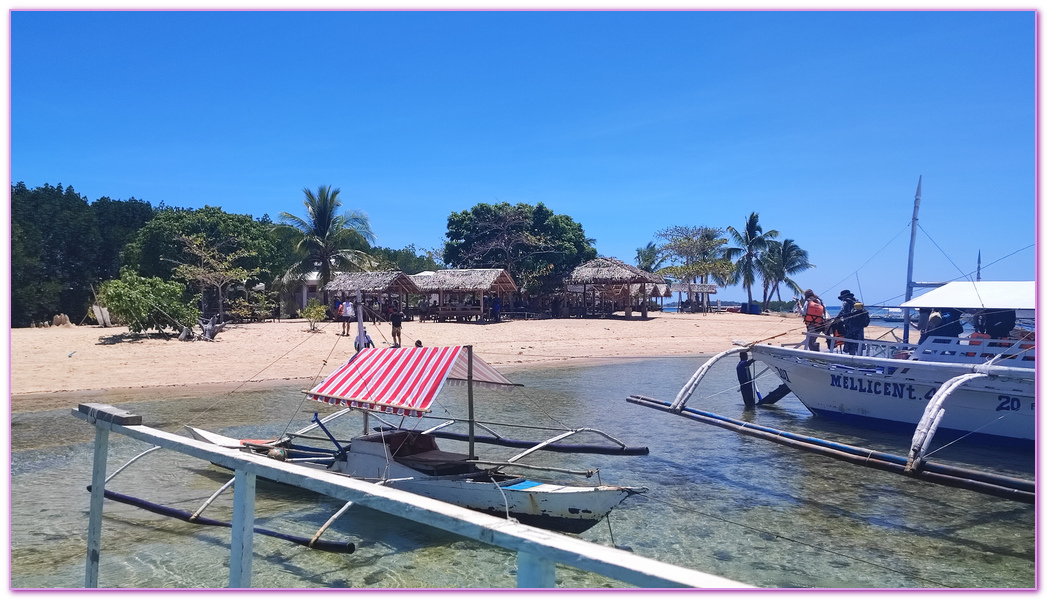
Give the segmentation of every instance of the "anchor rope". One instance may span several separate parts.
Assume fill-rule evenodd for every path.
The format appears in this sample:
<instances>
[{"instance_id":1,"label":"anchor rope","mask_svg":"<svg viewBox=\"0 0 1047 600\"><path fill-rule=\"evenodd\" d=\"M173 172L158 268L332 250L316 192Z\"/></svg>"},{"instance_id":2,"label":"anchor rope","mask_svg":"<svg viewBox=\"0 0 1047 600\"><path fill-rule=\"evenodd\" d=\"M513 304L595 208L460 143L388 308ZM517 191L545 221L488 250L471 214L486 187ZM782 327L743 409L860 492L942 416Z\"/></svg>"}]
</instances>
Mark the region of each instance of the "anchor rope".
<instances>
[{"instance_id":1,"label":"anchor rope","mask_svg":"<svg viewBox=\"0 0 1047 600\"><path fill-rule=\"evenodd\" d=\"M950 588L954 587L943 582L882 564L825 547L815 543L805 541L728 519L653 496L648 493L641 493L636 494L650 500L664 504L675 509L700 515L710 519L759 533L774 536L775 539L780 539L861 563L918 580L928 582L941 587Z\"/></svg>"},{"instance_id":2,"label":"anchor rope","mask_svg":"<svg viewBox=\"0 0 1047 600\"><path fill-rule=\"evenodd\" d=\"M204 410L197 414L204 414L213 409L219 404L235 393L248 383L275 364L293 352L302 345L311 339L311 337L307 337L290 348L286 352L263 367L253 375L240 382L234 389L223 394L218 395L213 403ZM337 336L328 357L334 352L334 347L338 342ZM187 426L194 422L192 419L182 424ZM320 368L320 372L326 364L326 359ZM329 324L326 324L319 329L324 330ZM320 376L318 372L316 377ZM317 379L314 377L313 382Z\"/></svg>"}]
</instances>

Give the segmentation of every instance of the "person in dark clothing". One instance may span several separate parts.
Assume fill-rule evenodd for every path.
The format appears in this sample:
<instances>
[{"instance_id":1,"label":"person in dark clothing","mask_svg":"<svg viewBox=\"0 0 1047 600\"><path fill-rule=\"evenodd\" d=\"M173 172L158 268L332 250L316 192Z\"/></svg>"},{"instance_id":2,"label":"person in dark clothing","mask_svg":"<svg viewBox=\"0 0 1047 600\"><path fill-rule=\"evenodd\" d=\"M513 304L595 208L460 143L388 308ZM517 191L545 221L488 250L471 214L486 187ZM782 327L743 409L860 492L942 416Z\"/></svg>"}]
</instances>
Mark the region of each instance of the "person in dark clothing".
<instances>
[{"instance_id":1,"label":"person in dark clothing","mask_svg":"<svg viewBox=\"0 0 1047 600\"><path fill-rule=\"evenodd\" d=\"M389 315L389 319L391 324L393 347L397 348L401 347L401 343L402 323L405 316L403 312L398 309Z\"/></svg>"},{"instance_id":2,"label":"person in dark clothing","mask_svg":"<svg viewBox=\"0 0 1047 600\"><path fill-rule=\"evenodd\" d=\"M1016 325L1016 311L1009 309L1003 310L987 310L982 314L978 316L976 327L979 332L987 334L992 338L1000 339L1007 338Z\"/></svg>"},{"instance_id":3,"label":"person in dark clothing","mask_svg":"<svg viewBox=\"0 0 1047 600\"><path fill-rule=\"evenodd\" d=\"M922 334L918 343L923 343L925 339L933 337L949 337L953 338L961 336L963 332L962 311L954 308L936 308L931 312L926 325L926 329Z\"/></svg>"},{"instance_id":4,"label":"person in dark clothing","mask_svg":"<svg viewBox=\"0 0 1047 600\"><path fill-rule=\"evenodd\" d=\"M747 352L741 352L739 362L736 367L736 372L744 404L747 409L752 408L756 405L756 390L755 381L750 369L751 365L755 362L755 359L749 359Z\"/></svg>"}]
</instances>

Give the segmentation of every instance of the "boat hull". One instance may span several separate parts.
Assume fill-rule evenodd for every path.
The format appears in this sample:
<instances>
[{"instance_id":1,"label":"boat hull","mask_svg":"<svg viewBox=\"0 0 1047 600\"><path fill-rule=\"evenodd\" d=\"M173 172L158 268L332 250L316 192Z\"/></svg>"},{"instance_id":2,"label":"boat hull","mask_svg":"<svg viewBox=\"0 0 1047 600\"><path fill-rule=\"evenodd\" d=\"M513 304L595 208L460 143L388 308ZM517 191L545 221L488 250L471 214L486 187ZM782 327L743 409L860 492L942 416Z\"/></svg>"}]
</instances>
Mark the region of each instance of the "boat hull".
<instances>
[{"instance_id":1,"label":"boat hull","mask_svg":"<svg viewBox=\"0 0 1047 600\"><path fill-rule=\"evenodd\" d=\"M440 453L446 460L426 463L424 467L416 468L391 459L382 436L354 438L344 459L313 460L305 457L301 448L291 445L279 444L280 452L272 455L282 460L302 460L301 464L372 482L492 515L511 518L528 525L569 533L582 533L597 524L628 496L644 489L604 485L578 486L539 482L494 471L479 470L471 463L463 462L464 455ZM243 441L187 426L186 428L194 438L225 447L248 450ZM261 452L266 449L256 447L252 451Z\"/></svg>"},{"instance_id":2,"label":"boat hull","mask_svg":"<svg viewBox=\"0 0 1047 600\"><path fill-rule=\"evenodd\" d=\"M815 415L865 426L912 432L922 417L929 401L945 382L952 378L975 371L974 365L967 363L931 363L907 360L843 355L766 345L755 345L750 349L754 358L770 366L803 404ZM965 384L948 396L938 431L951 435L971 435L986 441L1033 441L1035 437L1035 389L1032 369L1027 369L1028 376L978 378Z\"/></svg>"},{"instance_id":3,"label":"boat hull","mask_svg":"<svg viewBox=\"0 0 1047 600\"><path fill-rule=\"evenodd\" d=\"M435 458L422 458L432 453L424 453L391 458L386 446L388 439L378 435L354 438L345 460L337 460L331 469L349 476L370 480L383 481L384 485L497 516L508 516L523 523L560 531L579 533L591 528L634 491L629 488L603 485L581 486L545 483L505 474L497 470L487 471L478 469L461 454L448 453L437 450Z\"/></svg>"},{"instance_id":4,"label":"boat hull","mask_svg":"<svg viewBox=\"0 0 1047 600\"><path fill-rule=\"evenodd\" d=\"M556 485L519 478L496 484L489 480L469 478L420 478L410 480L390 482L387 486L492 515L515 519L522 523L553 530L574 533L580 533L592 528L631 493L626 489L612 486L596 486L588 487Z\"/></svg>"}]
</instances>

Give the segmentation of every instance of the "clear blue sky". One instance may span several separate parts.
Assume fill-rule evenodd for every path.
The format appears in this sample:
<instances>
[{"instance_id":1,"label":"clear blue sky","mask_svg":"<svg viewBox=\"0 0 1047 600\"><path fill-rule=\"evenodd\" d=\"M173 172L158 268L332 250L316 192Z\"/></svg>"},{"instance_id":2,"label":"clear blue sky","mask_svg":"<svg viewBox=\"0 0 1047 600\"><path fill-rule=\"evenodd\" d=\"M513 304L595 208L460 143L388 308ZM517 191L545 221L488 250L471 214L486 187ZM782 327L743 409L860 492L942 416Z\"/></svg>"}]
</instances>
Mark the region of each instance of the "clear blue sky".
<instances>
[{"instance_id":1,"label":"clear blue sky","mask_svg":"<svg viewBox=\"0 0 1047 600\"><path fill-rule=\"evenodd\" d=\"M899 302L904 289L909 222L918 179L923 179L915 280L951 280L974 270L980 249L984 279L1031 279L1035 272L1036 116L1036 16L1034 12L11 12L11 182L70 185L93 201L103 196L194 208L210 205L255 216L302 212L303 187L338 186L346 206L367 212L381 247L441 247L448 215L482 202L541 203L580 222L600 253L634 263L636 250L670 225L743 226L749 213L809 251L816 268L795 278L834 302L839 289L850 288L868 303ZM745 300L737 285L717 294L722 300Z\"/></svg>"}]
</instances>

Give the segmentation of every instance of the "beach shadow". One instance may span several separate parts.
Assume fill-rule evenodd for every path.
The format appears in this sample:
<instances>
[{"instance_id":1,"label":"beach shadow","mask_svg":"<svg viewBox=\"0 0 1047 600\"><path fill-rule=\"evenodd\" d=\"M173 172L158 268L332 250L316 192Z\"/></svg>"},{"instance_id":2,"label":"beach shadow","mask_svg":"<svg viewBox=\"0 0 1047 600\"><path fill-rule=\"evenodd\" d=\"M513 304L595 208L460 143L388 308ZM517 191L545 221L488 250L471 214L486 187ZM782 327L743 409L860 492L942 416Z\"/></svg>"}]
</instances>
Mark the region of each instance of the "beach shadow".
<instances>
[{"instance_id":1,"label":"beach shadow","mask_svg":"<svg viewBox=\"0 0 1047 600\"><path fill-rule=\"evenodd\" d=\"M157 333L148 334L134 333L123 333L104 336L100 336L97 345L113 345L121 343L141 343L148 339L162 339L167 340L172 339L171 336Z\"/></svg>"}]
</instances>

